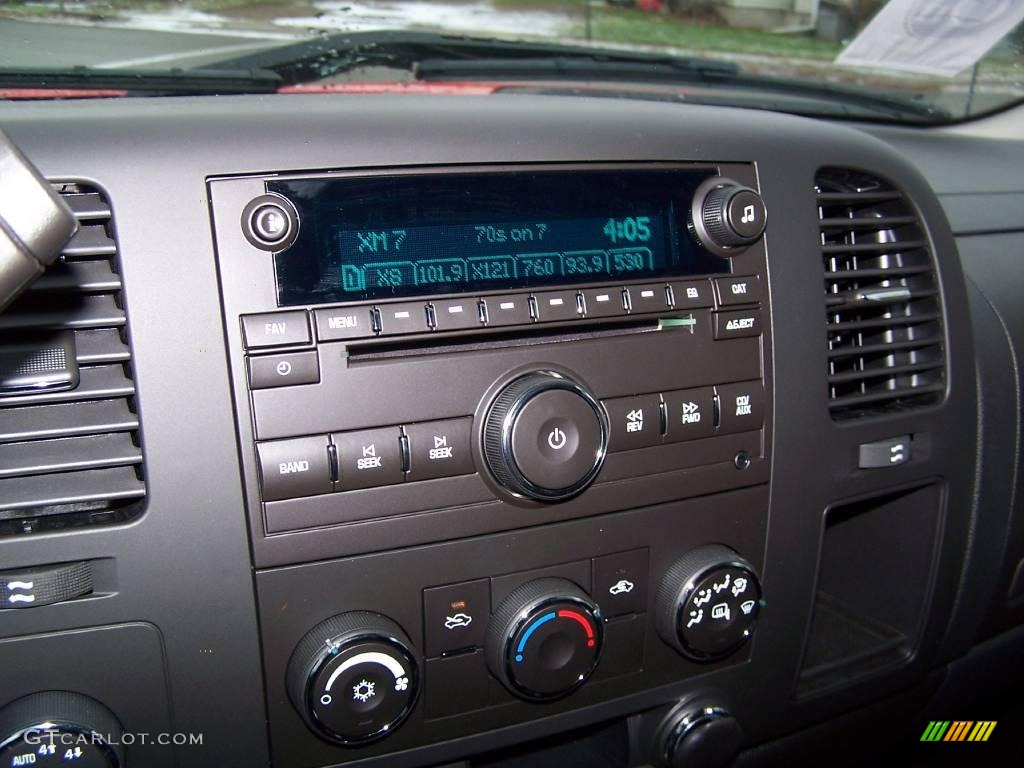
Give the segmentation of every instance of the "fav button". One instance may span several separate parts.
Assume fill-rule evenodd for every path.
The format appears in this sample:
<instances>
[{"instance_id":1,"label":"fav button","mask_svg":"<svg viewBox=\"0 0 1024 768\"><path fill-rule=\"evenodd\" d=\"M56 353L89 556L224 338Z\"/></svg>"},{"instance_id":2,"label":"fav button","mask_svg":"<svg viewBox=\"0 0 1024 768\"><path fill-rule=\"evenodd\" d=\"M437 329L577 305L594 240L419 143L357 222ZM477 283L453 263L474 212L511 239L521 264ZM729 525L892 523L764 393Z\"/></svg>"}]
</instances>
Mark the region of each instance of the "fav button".
<instances>
[{"instance_id":1,"label":"fav button","mask_svg":"<svg viewBox=\"0 0 1024 768\"><path fill-rule=\"evenodd\" d=\"M475 470L471 455L471 420L467 418L408 425L404 429L409 442L409 454L410 462L408 480L417 481L473 473Z\"/></svg>"},{"instance_id":2,"label":"fav button","mask_svg":"<svg viewBox=\"0 0 1024 768\"><path fill-rule=\"evenodd\" d=\"M720 433L734 433L761 429L764 422L765 394L760 380L726 385L717 387L720 412Z\"/></svg>"},{"instance_id":3,"label":"fav button","mask_svg":"<svg viewBox=\"0 0 1024 768\"><path fill-rule=\"evenodd\" d=\"M326 437L307 437L303 438L258 443L257 448L264 501L269 501L329 493L332 489Z\"/></svg>"},{"instance_id":4,"label":"fav button","mask_svg":"<svg viewBox=\"0 0 1024 768\"><path fill-rule=\"evenodd\" d=\"M647 599L648 563L648 549L637 549L600 557L593 558L593 595L600 605L605 618L646 611Z\"/></svg>"},{"instance_id":5,"label":"fav button","mask_svg":"<svg viewBox=\"0 0 1024 768\"><path fill-rule=\"evenodd\" d=\"M339 490L351 490L398 483L403 482L404 476L401 464L400 435L398 428L384 428L355 432L337 433L331 436L337 450L339 476L338 485Z\"/></svg>"},{"instance_id":6,"label":"fav button","mask_svg":"<svg viewBox=\"0 0 1024 768\"><path fill-rule=\"evenodd\" d=\"M250 349L255 348L307 344L311 341L308 317L305 311L294 311L268 314L248 315L242 317L245 346Z\"/></svg>"},{"instance_id":7,"label":"fav button","mask_svg":"<svg viewBox=\"0 0 1024 768\"><path fill-rule=\"evenodd\" d=\"M490 587L487 578L463 583L427 589L423 592L425 628L426 656L436 656L453 651L482 645L490 616Z\"/></svg>"},{"instance_id":8,"label":"fav button","mask_svg":"<svg viewBox=\"0 0 1024 768\"><path fill-rule=\"evenodd\" d=\"M603 401L609 418L609 450L616 451L648 447L660 444L662 435L661 422L661 398L657 395L638 396L619 398Z\"/></svg>"},{"instance_id":9,"label":"fav button","mask_svg":"<svg viewBox=\"0 0 1024 768\"><path fill-rule=\"evenodd\" d=\"M711 387L698 389L677 391L665 393L664 398L666 406L666 440L672 442L681 441L710 436L714 433L714 392Z\"/></svg>"}]
</instances>

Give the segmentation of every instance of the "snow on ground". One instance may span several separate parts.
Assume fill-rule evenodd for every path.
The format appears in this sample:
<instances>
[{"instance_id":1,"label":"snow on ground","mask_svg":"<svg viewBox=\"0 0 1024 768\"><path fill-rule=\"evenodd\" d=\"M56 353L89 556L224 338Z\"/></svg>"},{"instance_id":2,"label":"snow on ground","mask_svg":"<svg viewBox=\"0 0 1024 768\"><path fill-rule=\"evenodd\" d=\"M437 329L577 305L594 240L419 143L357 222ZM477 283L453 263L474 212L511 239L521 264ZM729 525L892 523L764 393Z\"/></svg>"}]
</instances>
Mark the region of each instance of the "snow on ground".
<instances>
[{"instance_id":1,"label":"snow on ground","mask_svg":"<svg viewBox=\"0 0 1024 768\"><path fill-rule=\"evenodd\" d=\"M499 33L503 34L560 37L581 23L581 18L574 18L566 14L546 11L498 9L486 2L443 4L413 0L408 2L397 2L366 0L359 2L338 2L334 0L326 0L313 5L320 13L311 17L287 17L275 19L273 23L278 26L313 30L333 30L350 32L387 29L437 28L456 33Z\"/></svg>"}]
</instances>

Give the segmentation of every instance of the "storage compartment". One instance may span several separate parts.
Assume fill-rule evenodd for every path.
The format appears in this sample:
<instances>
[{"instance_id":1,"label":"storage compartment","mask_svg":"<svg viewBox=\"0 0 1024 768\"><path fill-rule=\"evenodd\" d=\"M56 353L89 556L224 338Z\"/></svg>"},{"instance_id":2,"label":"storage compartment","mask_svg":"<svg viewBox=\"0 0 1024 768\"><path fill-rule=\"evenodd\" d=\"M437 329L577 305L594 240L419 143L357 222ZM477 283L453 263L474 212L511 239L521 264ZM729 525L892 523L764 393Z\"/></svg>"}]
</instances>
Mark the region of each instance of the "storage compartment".
<instances>
[{"instance_id":1,"label":"storage compartment","mask_svg":"<svg viewBox=\"0 0 1024 768\"><path fill-rule=\"evenodd\" d=\"M907 662L914 653L932 583L944 497L942 485L932 484L834 506L826 512L812 620L797 690L798 697L841 685Z\"/></svg>"}]
</instances>

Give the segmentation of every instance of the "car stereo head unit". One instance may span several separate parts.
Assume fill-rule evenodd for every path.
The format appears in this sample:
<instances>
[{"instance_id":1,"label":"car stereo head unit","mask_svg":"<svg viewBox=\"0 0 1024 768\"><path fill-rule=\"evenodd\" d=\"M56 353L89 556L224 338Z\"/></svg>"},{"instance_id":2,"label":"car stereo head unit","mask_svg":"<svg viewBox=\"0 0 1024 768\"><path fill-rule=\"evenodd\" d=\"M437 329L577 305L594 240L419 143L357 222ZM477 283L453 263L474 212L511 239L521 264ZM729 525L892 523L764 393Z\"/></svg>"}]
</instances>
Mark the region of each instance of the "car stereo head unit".
<instances>
[{"instance_id":1,"label":"car stereo head unit","mask_svg":"<svg viewBox=\"0 0 1024 768\"><path fill-rule=\"evenodd\" d=\"M765 214L752 164L635 163L395 169L211 179L217 249L257 565L264 566L386 548L594 514L764 482L767 471L769 305L766 301Z\"/></svg>"}]
</instances>

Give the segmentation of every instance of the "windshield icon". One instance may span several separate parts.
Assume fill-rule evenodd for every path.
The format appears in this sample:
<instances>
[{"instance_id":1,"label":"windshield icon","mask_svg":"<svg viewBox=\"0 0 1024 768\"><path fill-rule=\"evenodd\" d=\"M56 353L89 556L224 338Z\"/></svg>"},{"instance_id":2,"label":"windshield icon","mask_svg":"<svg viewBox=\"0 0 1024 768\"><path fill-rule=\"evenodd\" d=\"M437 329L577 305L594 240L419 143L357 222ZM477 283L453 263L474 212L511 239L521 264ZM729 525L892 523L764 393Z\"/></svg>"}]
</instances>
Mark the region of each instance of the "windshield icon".
<instances>
[{"instance_id":1,"label":"windshield icon","mask_svg":"<svg viewBox=\"0 0 1024 768\"><path fill-rule=\"evenodd\" d=\"M473 621L472 616L461 612L450 616L446 616L444 624L446 629L451 630L458 628L468 627Z\"/></svg>"},{"instance_id":2,"label":"windshield icon","mask_svg":"<svg viewBox=\"0 0 1024 768\"><path fill-rule=\"evenodd\" d=\"M628 594L633 590L635 585L631 582L625 579L620 580L609 588L609 594L613 595Z\"/></svg>"}]
</instances>

